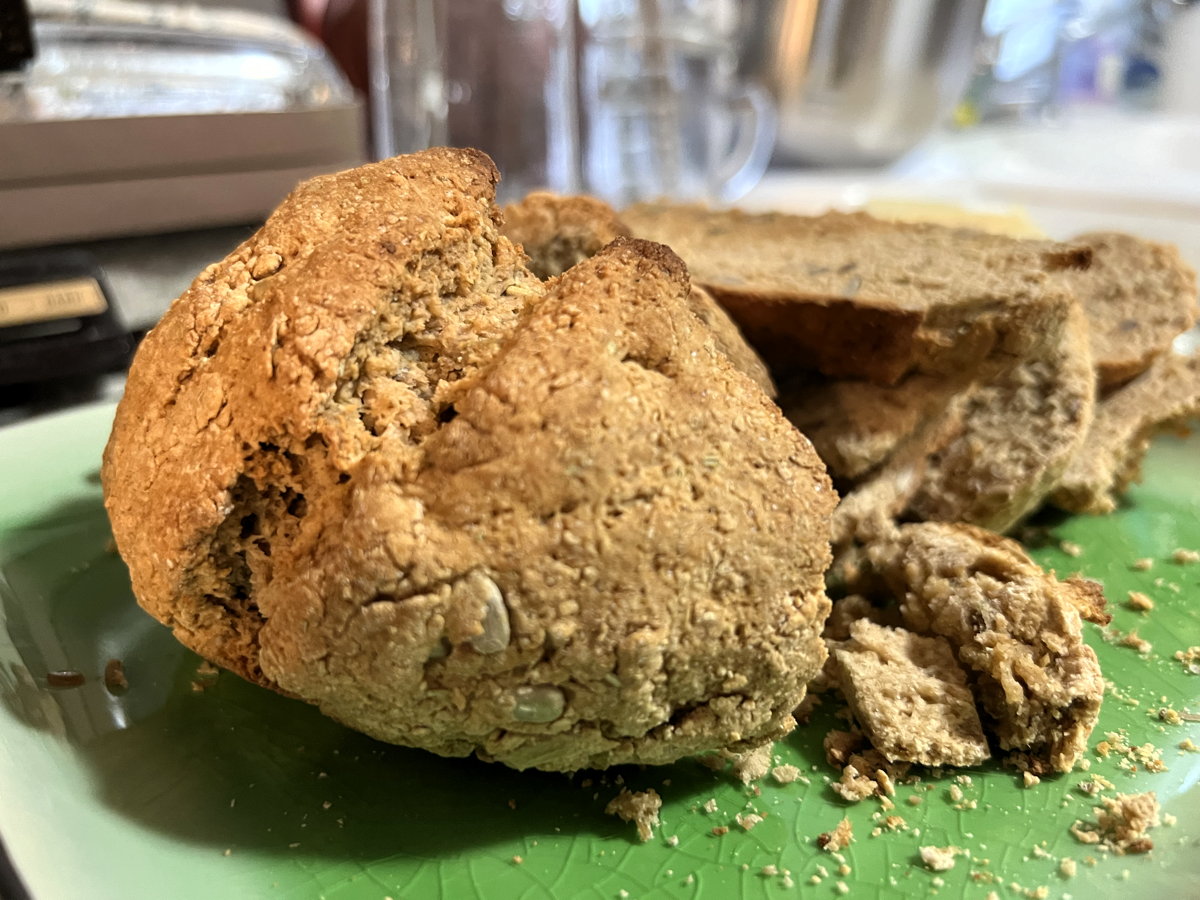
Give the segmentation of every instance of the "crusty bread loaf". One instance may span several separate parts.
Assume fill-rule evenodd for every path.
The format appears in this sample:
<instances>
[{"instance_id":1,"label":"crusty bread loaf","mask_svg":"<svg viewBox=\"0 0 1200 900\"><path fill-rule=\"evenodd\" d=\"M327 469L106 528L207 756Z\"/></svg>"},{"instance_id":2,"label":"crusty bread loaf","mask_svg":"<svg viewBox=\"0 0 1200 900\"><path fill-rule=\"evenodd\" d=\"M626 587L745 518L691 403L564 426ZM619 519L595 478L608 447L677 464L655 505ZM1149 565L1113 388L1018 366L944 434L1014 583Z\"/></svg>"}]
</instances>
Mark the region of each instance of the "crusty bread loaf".
<instances>
[{"instance_id":1,"label":"crusty bread loaf","mask_svg":"<svg viewBox=\"0 0 1200 900\"><path fill-rule=\"evenodd\" d=\"M787 732L806 684L826 659L820 629L830 607L823 588L834 494L817 455L757 386L730 364L688 305L689 283L682 261L661 245L622 239L548 284L525 269L523 253L499 233L495 167L474 151L432 150L313 180L299 187L254 236L198 278L142 343L103 459L103 484L116 541L141 604L205 657L258 682L315 703L326 713L377 738L449 755L475 754L520 768L567 770L626 762L662 763L715 748L747 749Z\"/></svg>"},{"instance_id":2,"label":"crusty bread loaf","mask_svg":"<svg viewBox=\"0 0 1200 900\"><path fill-rule=\"evenodd\" d=\"M1016 543L974 526L928 523L902 526L891 540L879 542L870 549L870 562L900 600L905 626L918 634L942 636L955 648L959 663L966 669L986 727L995 735L1001 749L1014 752L1020 765L1033 771L1069 771L1084 751L1100 710L1105 686L1094 651L1083 641L1079 607L1091 608L1096 602L1094 585L1059 581L1039 568Z\"/></svg>"},{"instance_id":3,"label":"crusty bread loaf","mask_svg":"<svg viewBox=\"0 0 1200 900\"><path fill-rule=\"evenodd\" d=\"M863 378L891 385L913 370L934 374L959 374L996 355L1025 356L1049 333L1056 333L1069 308L1070 293L1051 276L1065 268L1088 266L1088 250L1050 242L1026 241L937 226L883 222L865 214L828 213L817 217L713 211L688 206L638 205L623 211L622 218L635 234L670 245L687 261L694 281L707 287L732 316L778 378L797 370L816 370L830 376Z\"/></svg>"},{"instance_id":4,"label":"crusty bread loaf","mask_svg":"<svg viewBox=\"0 0 1200 900\"><path fill-rule=\"evenodd\" d=\"M1095 403L1094 381L1084 316L1078 304L1073 304L1071 318L1052 344L991 381L977 386L968 401L962 432L942 450L932 456L908 512L915 519L945 522L967 522L1002 533L1011 529L1045 500L1082 444L1092 421Z\"/></svg>"},{"instance_id":5,"label":"crusty bread loaf","mask_svg":"<svg viewBox=\"0 0 1200 900\"><path fill-rule=\"evenodd\" d=\"M1200 355L1186 356L1172 353L1156 360L1147 371L1102 399L1098 405L1093 423L1083 443L1073 457L1050 498L1055 505L1069 512L1099 514L1114 511L1118 497L1132 483L1139 480L1141 464L1153 436L1165 430L1185 428L1189 420L1200 416Z\"/></svg>"},{"instance_id":6,"label":"crusty bread loaf","mask_svg":"<svg viewBox=\"0 0 1200 900\"><path fill-rule=\"evenodd\" d=\"M1114 232L1098 232L1078 236L1071 243L1090 249L1093 263L1085 269L1064 270L1058 277L1077 295L1088 317L1090 341L1101 392L1124 383L1147 369L1153 360L1168 351L1174 338L1194 324L1198 316L1196 275L1173 247Z\"/></svg>"}]
</instances>

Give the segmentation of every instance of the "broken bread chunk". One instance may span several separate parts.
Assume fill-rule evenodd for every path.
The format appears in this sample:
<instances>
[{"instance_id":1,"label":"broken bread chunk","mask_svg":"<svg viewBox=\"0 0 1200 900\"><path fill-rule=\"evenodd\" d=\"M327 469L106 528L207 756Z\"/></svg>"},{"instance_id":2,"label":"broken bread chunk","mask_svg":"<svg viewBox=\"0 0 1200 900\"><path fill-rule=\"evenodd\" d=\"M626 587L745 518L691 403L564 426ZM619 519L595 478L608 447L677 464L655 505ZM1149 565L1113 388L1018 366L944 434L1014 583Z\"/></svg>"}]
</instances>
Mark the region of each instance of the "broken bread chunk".
<instances>
[{"instance_id":1,"label":"broken bread chunk","mask_svg":"<svg viewBox=\"0 0 1200 900\"><path fill-rule=\"evenodd\" d=\"M1092 421L1095 404L1094 380L1083 313L1076 303L1060 333L1041 350L987 383L978 386L967 401L961 433L931 457L907 512L913 519L945 522L964 522L1002 533L1009 531L1042 503L1055 485L1084 441Z\"/></svg>"},{"instance_id":2,"label":"broken bread chunk","mask_svg":"<svg viewBox=\"0 0 1200 900\"><path fill-rule=\"evenodd\" d=\"M1200 415L1200 355L1188 356L1171 353L1155 361L1146 372L1103 398L1098 405L1094 422L1050 497L1051 502L1063 510L1076 513L1105 514L1116 509L1117 498L1130 484L1139 480L1141 463L1155 434L1174 429L1184 429L1190 419Z\"/></svg>"},{"instance_id":3,"label":"broken bread chunk","mask_svg":"<svg viewBox=\"0 0 1200 900\"><path fill-rule=\"evenodd\" d=\"M475 755L519 768L568 771L628 762L658 764L716 749L749 750L790 731L806 685L822 666L832 487L817 454L754 383L730 364L688 305L689 279L681 260L663 246L624 238L550 282L538 280L500 229L495 166L479 152L440 148L305 182L239 249L200 275L143 343L133 365L102 466L106 506L139 602L192 649L251 680L315 704L326 714L379 739L451 756Z\"/></svg>"},{"instance_id":4,"label":"broken bread chunk","mask_svg":"<svg viewBox=\"0 0 1200 900\"><path fill-rule=\"evenodd\" d=\"M850 626L850 639L833 650L840 687L853 715L873 747L891 762L902 761L930 765L975 766L989 757L989 750L966 677L945 637L923 636L861 620Z\"/></svg>"},{"instance_id":5,"label":"broken bread chunk","mask_svg":"<svg viewBox=\"0 0 1200 900\"><path fill-rule=\"evenodd\" d=\"M1084 750L1099 713L1105 686L1095 653L1083 640L1075 594L1089 593L1077 602L1094 606L1093 588L1059 580L1041 570L1015 542L973 526L927 523L902 526L891 540L880 542L869 550L871 563L899 598L904 625L919 634L945 637L955 649L958 661L965 668L986 729L993 733L1000 748L1011 752L1016 762L1036 774L1047 771L1069 771Z\"/></svg>"}]
</instances>

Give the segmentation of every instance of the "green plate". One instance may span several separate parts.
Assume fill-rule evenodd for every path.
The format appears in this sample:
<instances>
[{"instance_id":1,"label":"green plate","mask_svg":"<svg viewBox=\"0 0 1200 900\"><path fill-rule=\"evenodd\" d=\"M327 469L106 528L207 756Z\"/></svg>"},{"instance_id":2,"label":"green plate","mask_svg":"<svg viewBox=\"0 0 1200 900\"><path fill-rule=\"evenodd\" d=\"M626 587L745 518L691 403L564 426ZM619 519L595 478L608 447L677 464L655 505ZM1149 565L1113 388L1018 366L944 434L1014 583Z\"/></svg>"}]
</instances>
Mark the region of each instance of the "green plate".
<instances>
[{"instance_id":1,"label":"green plate","mask_svg":"<svg viewBox=\"0 0 1200 900\"><path fill-rule=\"evenodd\" d=\"M1189 712L1200 710L1200 681L1173 654L1200 641L1200 566L1171 562L1176 547L1200 548L1200 438L1160 440L1147 461L1145 483L1131 492L1128 506L1110 517L1051 522L1054 536L1083 548L1074 558L1052 546L1036 553L1063 574L1077 570L1105 581L1119 631L1135 629L1154 646L1146 657L1085 626L1112 686L1092 746L1116 729L1161 748L1166 772L1128 771L1121 756L1089 754L1092 770L1049 779L1027 790L1012 773L990 765L970 771L962 803L950 799L959 772L932 773L899 788L894 802L908 829L870 836L881 814L876 800L846 806L831 793L820 739L835 720L828 708L775 748L779 761L799 765L808 783L777 784L768 777L753 789L691 761L670 767L560 776L513 771L379 744L325 719L312 708L243 683L235 677L197 678L198 660L135 606L122 562L111 551L96 473L113 408L105 404L0 429L0 833L16 870L34 898L296 898L649 896L774 897L801 890L817 896L1039 896L1118 896L1131 891L1200 897L1200 755L1178 748L1187 737L1200 744L1200 724L1165 724L1155 715L1162 705ZM1155 849L1146 856L1109 857L1076 842L1067 829L1077 818L1091 818L1093 802L1076 785L1098 773L1124 792L1155 791L1177 824L1154 831ZM647 844L638 843L633 828L602 812L621 784L662 794L664 825ZM970 851L949 872L931 873L918 862L921 845L957 845ZM847 815L857 836L840 863L814 844ZM110 657L123 660L130 687L122 695L109 694L100 675ZM75 688L48 688L47 672L70 669L84 673L87 683ZM1155 609L1143 615L1124 606L1128 590L1151 595ZM737 826L735 815L754 811L766 817L748 833ZM1063 856L1078 861L1074 878L1059 873ZM1156 560L1148 572L1129 564L1142 557Z\"/></svg>"}]
</instances>

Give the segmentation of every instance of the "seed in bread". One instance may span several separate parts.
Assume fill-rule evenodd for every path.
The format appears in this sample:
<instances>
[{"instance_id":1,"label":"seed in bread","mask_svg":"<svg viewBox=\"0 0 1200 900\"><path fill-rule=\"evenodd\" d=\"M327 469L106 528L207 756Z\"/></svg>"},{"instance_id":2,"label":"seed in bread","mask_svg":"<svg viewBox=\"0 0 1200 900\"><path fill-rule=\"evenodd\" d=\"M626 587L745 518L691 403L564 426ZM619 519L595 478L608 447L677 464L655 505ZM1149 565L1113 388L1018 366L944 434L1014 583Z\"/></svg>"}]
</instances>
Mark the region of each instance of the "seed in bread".
<instances>
[{"instance_id":1,"label":"seed in bread","mask_svg":"<svg viewBox=\"0 0 1200 900\"><path fill-rule=\"evenodd\" d=\"M666 247L621 240L547 284L525 268L523 254L499 232L495 166L473 151L436 150L389 160L303 184L249 241L203 273L147 338L135 360L105 455L103 481L114 534L141 604L202 655L253 680L315 704L332 717L378 738L457 757L473 753L520 768L567 770L625 762L660 763L714 749L748 750L783 734L826 654L819 630L830 608L823 587L834 493L817 455L761 391L716 350L710 332L688 308L689 282L683 264Z\"/></svg>"},{"instance_id":2,"label":"seed in bread","mask_svg":"<svg viewBox=\"0 0 1200 900\"><path fill-rule=\"evenodd\" d=\"M1024 356L1064 321L1072 297L1052 276L1065 268L1088 266L1088 250L1047 241L1024 241L962 229L881 221L863 213L829 213L814 217L707 210L699 207L642 204L622 211L622 219L636 235L668 244L687 261L694 280L708 289L733 317L778 378L809 369L837 378L861 378L892 385L912 371L957 375L995 357L998 348L1010 356Z\"/></svg>"},{"instance_id":3,"label":"seed in bread","mask_svg":"<svg viewBox=\"0 0 1200 900\"><path fill-rule=\"evenodd\" d=\"M999 748L1012 752L1021 765L1037 774L1047 771L1069 771L1083 752L1098 716L1105 687L1095 653L1083 640L1078 605L1091 609L1096 601L1089 587L1071 581L1061 582L1041 570L1015 542L973 526L936 523L903 525L892 540L875 544L870 551L871 562L900 601L905 626L918 634L942 636L956 649L958 661L966 670L986 728L995 735Z\"/></svg>"}]
</instances>

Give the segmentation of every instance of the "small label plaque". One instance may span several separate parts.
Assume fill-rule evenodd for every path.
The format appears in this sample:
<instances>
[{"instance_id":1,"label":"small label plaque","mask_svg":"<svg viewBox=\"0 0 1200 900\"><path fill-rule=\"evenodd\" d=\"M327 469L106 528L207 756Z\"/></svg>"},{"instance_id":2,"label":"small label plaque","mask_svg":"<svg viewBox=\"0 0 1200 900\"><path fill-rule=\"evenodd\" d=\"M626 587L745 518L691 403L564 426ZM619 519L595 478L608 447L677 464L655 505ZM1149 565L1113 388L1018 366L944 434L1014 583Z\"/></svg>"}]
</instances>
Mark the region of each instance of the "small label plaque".
<instances>
[{"instance_id":1,"label":"small label plaque","mask_svg":"<svg viewBox=\"0 0 1200 900\"><path fill-rule=\"evenodd\" d=\"M14 326L79 316L97 315L107 310L108 305L100 285L94 278L83 277L42 283L0 288L0 327Z\"/></svg>"}]
</instances>

